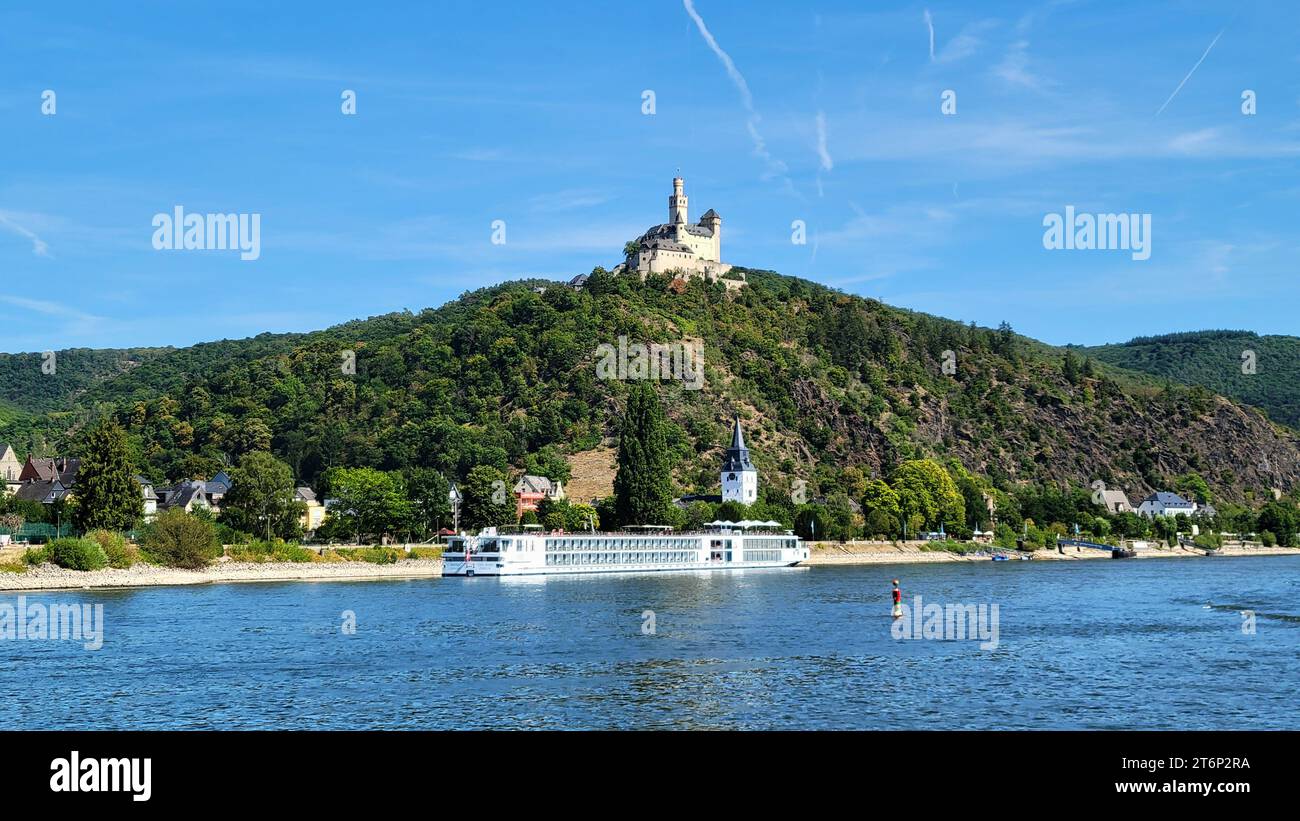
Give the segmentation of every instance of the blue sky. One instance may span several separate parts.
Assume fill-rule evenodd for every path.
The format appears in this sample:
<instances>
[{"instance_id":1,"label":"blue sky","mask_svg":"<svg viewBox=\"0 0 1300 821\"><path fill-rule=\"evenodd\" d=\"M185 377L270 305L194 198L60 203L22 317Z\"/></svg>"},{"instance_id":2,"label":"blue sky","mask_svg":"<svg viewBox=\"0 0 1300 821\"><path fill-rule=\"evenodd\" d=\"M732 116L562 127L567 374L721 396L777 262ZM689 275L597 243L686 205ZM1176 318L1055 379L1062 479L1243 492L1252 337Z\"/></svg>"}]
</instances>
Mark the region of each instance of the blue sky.
<instances>
[{"instance_id":1,"label":"blue sky","mask_svg":"<svg viewBox=\"0 0 1300 821\"><path fill-rule=\"evenodd\" d=\"M352 13L342 4L29 3L0 12L0 351L171 344L320 328L357 317L439 305L470 288L528 276L564 278L619 261L623 243L665 217L675 169L685 176L693 220L710 207L722 214L725 261L797 275L906 307L991 326L1008 319L1017 330L1053 343L1122 341L1136 335L1220 326L1296 334L1300 294L1300 11L1294 3L944 2L898 3L785 3L660 0L635 3L383 3ZM243 262L235 251L155 251L151 220L179 204L188 211L261 214L261 257ZM1127 251L1044 250L1043 217L1071 205L1081 212L1150 213L1152 257L1136 262ZM355 116L340 112L344 88L358 95ZM807 244L790 242L794 219L807 224ZM506 221L505 245L490 242L494 219ZM1245 88L1256 92L1257 114L1240 111ZM956 92L956 115L939 110L946 89ZM57 94L54 116L40 112L45 89ZM642 114L644 90L655 91L655 114Z\"/></svg>"}]
</instances>

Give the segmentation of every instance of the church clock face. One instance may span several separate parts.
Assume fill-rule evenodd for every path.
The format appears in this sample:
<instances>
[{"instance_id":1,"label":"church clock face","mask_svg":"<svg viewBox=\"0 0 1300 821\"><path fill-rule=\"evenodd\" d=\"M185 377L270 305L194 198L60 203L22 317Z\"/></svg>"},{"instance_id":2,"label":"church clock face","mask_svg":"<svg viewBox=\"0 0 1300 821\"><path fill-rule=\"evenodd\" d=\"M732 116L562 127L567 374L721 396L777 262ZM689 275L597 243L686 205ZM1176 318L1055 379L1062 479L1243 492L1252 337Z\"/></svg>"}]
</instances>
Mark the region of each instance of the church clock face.
<instances>
[{"instance_id":1,"label":"church clock face","mask_svg":"<svg viewBox=\"0 0 1300 821\"><path fill-rule=\"evenodd\" d=\"M728 481L735 481L737 476L733 473L732 473L728 475Z\"/></svg>"}]
</instances>

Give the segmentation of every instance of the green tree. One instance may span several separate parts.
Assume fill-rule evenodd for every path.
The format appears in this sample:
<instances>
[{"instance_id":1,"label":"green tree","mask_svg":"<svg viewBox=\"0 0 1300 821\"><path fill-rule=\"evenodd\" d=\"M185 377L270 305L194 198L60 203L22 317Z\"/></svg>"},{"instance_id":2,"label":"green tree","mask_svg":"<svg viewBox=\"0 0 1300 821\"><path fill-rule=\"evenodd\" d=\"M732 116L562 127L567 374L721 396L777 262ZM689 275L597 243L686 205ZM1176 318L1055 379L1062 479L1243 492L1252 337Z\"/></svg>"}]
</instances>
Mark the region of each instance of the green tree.
<instances>
[{"instance_id":1,"label":"green tree","mask_svg":"<svg viewBox=\"0 0 1300 821\"><path fill-rule=\"evenodd\" d=\"M524 460L524 471L529 474L543 476L555 482L568 482L571 477L571 467L568 462L556 447L548 445L534 453L530 453Z\"/></svg>"},{"instance_id":2,"label":"green tree","mask_svg":"<svg viewBox=\"0 0 1300 821\"><path fill-rule=\"evenodd\" d=\"M971 531L984 531L989 521L989 512L984 493L984 487L978 479L955 460L950 466L949 471L962 498L965 510L965 524Z\"/></svg>"},{"instance_id":3,"label":"green tree","mask_svg":"<svg viewBox=\"0 0 1300 821\"><path fill-rule=\"evenodd\" d=\"M915 537L918 527L933 530L942 524L949 533L964 526L966 517L964 500L948 472L939 464L931 459L907 460L896 468L891 477L891 486L899 496L899 505L904 522L908 524L908 535Z\"/></svg>"},{"instance_id":4,"label":"green tree","mask_svg":"<svg viewBox=\"0 0 1300 821\"><path fill-rule=\"evenodd\" d=\"M430 468L415 468L410 473L407 480L407 488L412 510L413 523L417 531L426 536L435 535L442 524L451 522L452 512L449 498L450 484L443 474Z\"/></svg>"},{"instance_id":5,"label":"green tree","mask_svg":"<svg viewBox=\"0 0 1300 821\"><path fill-rule=\"evenodd\" d=\"M718 504L714 510L715 520L724 521L738 522L752 518L750 513L749 506L734 500L728 500Z\"/></svg>"},{"instance_id":6,"label":"green tree","mask_svg":"<svg viewBox=\"0 0 1300 821\"><path fill-rule=\"evenodd\" d=\"M1293 546L1296 541L1296 532L1300 525L1300 512L1292 505L1286 502L1276 501L1269 501L1259 512L1257 524L1257 530L1271 532L1276 536L1278 544L1282 546Z\"/></svg>"},{"instance_id":7,"label":"green tree","mask_svg":"<svg viewBox=\"0 0 1300 821\"><path fill-rule=\"evenodd\" d=\"M581 503L570 503L567 508L566 529L573 531L583 531L590 529L600 530L601 525L599 514L595 507Z\"/></svg>"},{"instance_id":8,"label":"green tree","mask_svg":"<svg viewBox=\"0 0 1300 821\"><path fill-rule=\"evenodd\" d=\"M896 537L901 531L902 512L898 495L884 480L874 479L868 482L861 501L865 525L865 535L869 538L875 536Z\"/></svg>"},{"instance_id":9,"label":"green tree","mask_svg":"<svg viewBox=\"0 0 1300 821\"><path fill-rule=\"evenodd\" d=\"M227 429L225 444L233 458L248 453L259 451L270 451L272 442L272 431L266 423L259 419L252 419L242 424L235 425Z\"/></svg>"},{"instance_id":10,"label":"green tree","mask_svg":"<svg viewBox=\"0 0 1300 821\"><path fill-rule=\"evenodd\" d=\"M89 431L85 439L75 492L78 501L74 511L74 523L82 531L101 529L120 531L132 529L143 515L143 500L142 489L133 476L125 431L113 421L105 419Z\"/></svg>"},{"instance_id":11,"label":"green tree","mask_svg":"<svg viewBox=\"0 0 1300 821\"><path fill-rule=\"evenodd\" d=\"M826 536L841 541L847 541L853 539L857 534L857 527L854 514L849 496L843 492L835 492L828 497L825 508L826 514Z\"/></svg>"},{"instance_id":12,"label":"green tree","mask_svg":"<svg viewBox=\"0 0 1300 821\"><path fill-rule=\"evenodd\" d=\"M687 507L686 511L685 528L692 531L702 530L707 523L717 519L713 505L703 501L692 501Z\"/></svg>"},{"instance_id":13,"label":"green tree","mask_svg":"<svg viewBox=\"0 0 1300 821\"><path fill-rule=\"evenodd\" d=\"M295 500L295 485L290 467L262 450L245 454L237 467L230 471L231 487L222 502L219 521L237 530L249 533L264 534L268 541L274 537L293 539L301 536L301 518L306 506Z\"/></svg>"},{"instance_id":14,"label":"green tree","mask_svg":"<svg viewBox=\"0 0 1300 821\"><path fill-rule=\"evenodd\" d=\"M826 507L816 504L804 504L798 510L795 517L794 530L799 537L808 540L823 540L828 538L828 519Z\"/></svg>"},{"instance_id":15,"label":"green tree","mask_svg":"<svg viewBox=\"0 0 1300 821\"><path fill-rule=\"evenodd\" d=\"M614 488L616 514L621 526L664 524L669 523L672 488L669 452L662 409L652 386L644 381L635 384L629 394L621 431Z\"/></svg>"},{"instance_id":16,"label":"green tree","mask_svg":"<svg viewBox=\"0 0 1300 821\"><path fill-rule=\"evenodd\" d=\"M359 540L369 535L378 539L404 530L411 520L411 508L400 476L369 468L336 468L327 473L326 478L330 494L337 501L330 511L330 518L337 517L341 520L332 532L339 535L355 534Z\"/></svg>"},{"instance_id":17,"label":"green tree","mask_svg":"<svg viewBox=\"0 0 1300 821\"><path fill-rule=\"evenodd\" d=\"M1062 373L1065 379L1072 385L1077 385L1080 380L1081 372L1080 364L1078 358L1071 350L1067 349L1064 354L1062 362Z\"/></svg>"},{"instance_id":18,"label":"green tree","mask_svg":"<svg viewBox=\"0 0 1300 821\"><path fill-rule=\"evenodd\" d=\"M1190 472L1176 478L1174 482L1174 488L1181 495L1190 500L1204 504L1212 504L1211 491L1207 481L1199 473Z\"/></svg>"},{"instance_id":19,"label":"green tree","mask_svg":"<svg viewBox=\"0 0 1300 821\"><path fill-rule=\"evenodd\" d=\"M513 523L515 519L515 509L505 474L490 465L478 465L471 470L460 488L464 496L461 506L461 522L470 529L476 529Z\"/></svg>"}]
</instances>

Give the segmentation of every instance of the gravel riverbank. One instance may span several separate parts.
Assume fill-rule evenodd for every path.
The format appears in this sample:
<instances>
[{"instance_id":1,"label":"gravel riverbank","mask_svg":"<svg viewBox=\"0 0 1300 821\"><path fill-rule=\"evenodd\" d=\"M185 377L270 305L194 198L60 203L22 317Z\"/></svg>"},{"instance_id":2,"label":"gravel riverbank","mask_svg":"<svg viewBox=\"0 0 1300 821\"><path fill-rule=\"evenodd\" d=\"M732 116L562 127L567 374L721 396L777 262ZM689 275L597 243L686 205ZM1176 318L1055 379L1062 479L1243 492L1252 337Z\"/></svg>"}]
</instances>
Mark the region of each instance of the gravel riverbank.
<instances>
[{"instance_id":1,"label":"gravel riverbank","mask_svg":"<svg viewBox=\"0 0 1300 821\"><path fill-rule=\"evenodd\" d=\"M948 562L989 562L990 556L964 555L946 551L921 549L923 542L894 543L876 542L855 542L845 543L822 542L813 544L807 565L941 563ZM1064 554L1047 548L1030 553L1034 561L1074 561L1100 559L1110 560L1110 554L1102 550L1066 548ZM1223 547L1217 555L1228 557L1251 556L1300 555L1300 549L1294 548L1233 545ZM1164 558L1205 558L1204 551L1194 548L1176 547L1150 548L1137 550L1135 558L1141 559Z\"/></svg>"},{"instance_id":2,"label":"gravel riverbank","mask_svg":"<svg viewBox=\"0 0 1300 821\"><path fill-rule=\"evenodd\" d=\"M222 562L202 570L184 570L141 564L125 569L108 568L94 571L74 571L48 564L32 567L21 573L0 572L0 591L118 588L240 582L329 581L439 577L443 563L437 559L409 559L386 565L363 562L330 562L276 563Z\"/></svg>"}]
</instances>

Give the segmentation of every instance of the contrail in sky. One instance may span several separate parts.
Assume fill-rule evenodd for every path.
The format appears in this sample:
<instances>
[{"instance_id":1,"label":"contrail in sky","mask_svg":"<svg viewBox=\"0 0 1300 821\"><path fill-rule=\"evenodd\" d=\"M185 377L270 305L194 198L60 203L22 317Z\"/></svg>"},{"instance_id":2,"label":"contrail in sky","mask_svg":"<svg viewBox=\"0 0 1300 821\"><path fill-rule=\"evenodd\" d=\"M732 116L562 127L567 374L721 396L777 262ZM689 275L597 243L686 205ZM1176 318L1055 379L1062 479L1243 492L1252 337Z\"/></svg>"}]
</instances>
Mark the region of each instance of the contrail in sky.
<instances>
[{"instance_id":1,"label":"contrail in sky","mask_svg":"<svg viewBox=\"0 0 1300 821\"><path fill-rule=\"evenodd\" d=\"M756 127L760 118L754 107L752 94L744 77L737 68L733 60L719 45L694 7L693 0L682 0L685 9L696 25L705 42L723 64L726 72L740 93L744 107L749 114L746 126L754 146L754 153L764 160L771 174L784 174L786 170L785 164L771 155L762 136Z\"/></svg>"},{"instance_id":2,"label":"contrail in sky","mask_svg":"<svg viewBox=\"0 0 1300 821\"><path fill-rule=\"evenodd\" d=\"M696 25L699 31L709 47L723 64L727 73L740 92L746 109L753 113L753 99L746 80L736 67L733 60L719 45L696 10L692 0L683 0L685 9Z\"/></svg>"},{"instance_id":3,"label":"contrail in sky","mask_svg":"<svg viewBox=\"0 0 1300 821\"><path fill-rule=\"evenodd\" d=\"M935 35L932 17L929 9L924 9L924 17L929 33L929 56L932 63L935 59Z\"/></svg>"},{"instance_id":4,"label":"contrail in sky","mask_svg":"<svg viewBox=\"0 0 1300 821\"><path fill-rule=\"evenodd\" d=\"M1201 57L1178 85L1173 92L1156 113L1157 118L1161 114L1208 55L1223 33L1222 29L1210 43Z\"/></svg>"}]
</instances>

